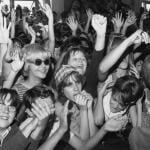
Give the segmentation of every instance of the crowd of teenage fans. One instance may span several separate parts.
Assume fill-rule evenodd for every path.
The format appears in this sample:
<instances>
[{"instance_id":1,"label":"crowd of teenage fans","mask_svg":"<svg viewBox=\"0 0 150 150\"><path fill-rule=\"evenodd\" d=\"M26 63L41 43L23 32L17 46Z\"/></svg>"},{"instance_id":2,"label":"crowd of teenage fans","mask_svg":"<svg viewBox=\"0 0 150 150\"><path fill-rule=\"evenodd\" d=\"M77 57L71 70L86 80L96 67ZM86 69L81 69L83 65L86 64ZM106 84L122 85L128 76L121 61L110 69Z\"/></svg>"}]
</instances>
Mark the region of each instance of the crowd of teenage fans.
<instances>
[{"instance_id":1,"label":"crowd of teenage fans","mask_svg":"<svg viewBox=\"0 0 150 150\"><path fill-rule=\"evenodd\" d=\"M39 4L37 8L32 7L32 11L19 5L14 9L0 3L0 150L71 150L75 149L80 150L149 150L150 144L150 42L150 13L142 7L137 15L128 5L116 0L100 1L88 1L74 0L69 10L59 14L52 11L51 0L43 5Z\"/></svg>"}]
</instances>

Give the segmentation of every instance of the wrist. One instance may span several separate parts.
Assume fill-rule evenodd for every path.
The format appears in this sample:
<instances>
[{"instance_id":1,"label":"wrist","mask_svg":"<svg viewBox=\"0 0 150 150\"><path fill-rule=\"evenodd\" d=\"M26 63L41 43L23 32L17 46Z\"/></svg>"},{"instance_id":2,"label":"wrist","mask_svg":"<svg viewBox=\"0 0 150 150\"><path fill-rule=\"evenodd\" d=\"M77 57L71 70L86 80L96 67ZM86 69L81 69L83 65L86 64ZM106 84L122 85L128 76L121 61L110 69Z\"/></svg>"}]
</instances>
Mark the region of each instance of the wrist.
<instances>
[{"instance_id":1,"label":"wrist","mask_svg":"<svg viewBox=\"0 0 150 150\"><path fill-rule=\"evenodd\" d=\"M99 39L104 38L105 38L105 34L107 33L100 33L96 32L97 38L101 38Z\"/></svg>"},{"instance_id":2,"label":"wrist","mask_svg":"<svg viewBox=\"0 0 150 150\"><path fill-rule=\"evenodd\" d=\"M67 132L67 128L60 126L61 127L57 130L62 134L65 134L63 133Z\"/></svg>"},{"instance_id":3,"label":"wrist","mask_svg":"<svg viewBox=\"0 0 150 150\"><path fill-rule=\"evenodd\" d=\"M105 134L108 132L106 128L105 129L105 124L101 127L101 131Z\"/></svg>"},{"instance_id":4,"label":"wrist","mask_svg":"<svg viewBox=\"0 0 150 150\"><path fill-rule=\"evenodd\" d=\"M120 33L121 27L116 28L115 31L114 29L115 33Z\"/></svg>"}]
</instances>

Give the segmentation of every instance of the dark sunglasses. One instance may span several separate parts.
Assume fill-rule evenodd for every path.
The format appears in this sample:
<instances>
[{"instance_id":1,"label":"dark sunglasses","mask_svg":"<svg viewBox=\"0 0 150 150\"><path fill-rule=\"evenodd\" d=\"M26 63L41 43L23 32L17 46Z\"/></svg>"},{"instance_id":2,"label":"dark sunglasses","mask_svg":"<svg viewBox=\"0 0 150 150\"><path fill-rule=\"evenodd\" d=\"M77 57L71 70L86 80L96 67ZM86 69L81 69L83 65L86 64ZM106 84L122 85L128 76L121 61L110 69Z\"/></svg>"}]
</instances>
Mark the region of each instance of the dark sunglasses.
<instances>
[{"instance_id":1,"label":"dark sunglasses","mask_svg":"<svg viewBox=\"0 0 150 150\"><path fill-rule=\"evenodd\" d=\"M46 64L46 66L50 64L50 59L48 58L44 60L39 59L35 59L32 63L34 63L36 66L40 66L42 63L43 62L45 66Z\"/></svg>"}]
</instances>

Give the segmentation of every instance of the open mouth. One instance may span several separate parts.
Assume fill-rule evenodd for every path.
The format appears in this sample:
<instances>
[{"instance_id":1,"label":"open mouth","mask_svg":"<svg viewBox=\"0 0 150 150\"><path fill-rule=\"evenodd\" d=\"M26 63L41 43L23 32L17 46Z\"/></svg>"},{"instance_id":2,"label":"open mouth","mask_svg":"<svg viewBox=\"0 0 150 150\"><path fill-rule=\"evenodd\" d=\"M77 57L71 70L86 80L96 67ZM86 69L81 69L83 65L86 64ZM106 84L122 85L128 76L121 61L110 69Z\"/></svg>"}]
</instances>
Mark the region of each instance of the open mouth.
<instances>
[{"instance_id":1,"label":"open mouth","mask_svg":"<svg viewBox=\"0 0 150 150\"><path fill-rule=\"evenodd\" d=\"M0 119L7 120L10 118L5 116L0 116Z\"/></svg>"}]
</instances>

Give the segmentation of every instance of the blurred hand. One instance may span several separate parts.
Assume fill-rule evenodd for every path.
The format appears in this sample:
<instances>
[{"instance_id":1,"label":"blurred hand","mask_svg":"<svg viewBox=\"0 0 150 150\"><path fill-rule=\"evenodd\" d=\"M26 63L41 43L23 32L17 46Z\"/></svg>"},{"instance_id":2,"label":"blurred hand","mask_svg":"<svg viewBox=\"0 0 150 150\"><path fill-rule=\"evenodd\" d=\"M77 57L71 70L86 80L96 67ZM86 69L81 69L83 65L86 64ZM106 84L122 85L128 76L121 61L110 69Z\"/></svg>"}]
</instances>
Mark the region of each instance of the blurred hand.
<instances>
[{"instance_id":1,"label":"blurred hand","mask_svg":"<svg viewBox=\"0 0 150 150\"><path fill-rule=\"evenodd\" d=\"M125 21L124 26L127 27L128 27L136 23L136 17L135 13L131 11L132 12L128 12L128 15L126 20Z\"/></svg>"},{"instance_id":2,"label":"blurred hand","mask_svg":"<svg viewBox=\"0 0 150 150\"><path fill-rule=\"evenodd\" d=\"M24 58L20 58L19 52L20 54L20 49L15 49L12 53L11 59L12 59L11 65L11 69L15 72L19 72L22 68L24 64Z\"/></svg>"},{"instance_id":3,"label":"blurred hand","mask_svg":"<svg viewBox=\"0 0 150 150\"><path fill-rule=\"evenodd\" d=\"M86 12L88 19L88 21L91 21L92 19L93 14L94 14L92 10L91 9L87 9Z\"/></svg>"},{"instance_id":4,"label":"blurred hand","mask_svg":"<svg viewBox=\"0 0 150 150\"><path fill-rule=\"evenodd\" d=\"M115 33L120 33L120 30L124 22L124 20L122 16L122 13L117 13L114 15L116 16L112 18L112 22L114 26L114 29Z\"/></svg>"},{"instance_id":5,"label":"blurred hand","mask_svg":"<svg viewBox=\"0 0 150 150\"><path fill-rule=\"evenodd\" d=\"M66 23L68 24L68 25L72 31L72 32L76 32L78 27L78 23L77 20L75 20L74 16L69 16L69 17Z\"/></svg>"},{"instance_id":6,"label":"blurred hand","mask_svg":"<svg viewBox=\"0 0 150 150\"><path fill-rule=\"evenodd\" d=\"M10 22L7 28L7 19L5 16L4 19L0 10L0 43L3 44L1 43L6 44L8 44L9 40L9 36L11 25L11 24Z\"/></svg>"}]
</instances>

